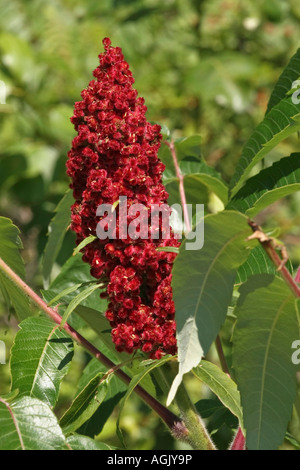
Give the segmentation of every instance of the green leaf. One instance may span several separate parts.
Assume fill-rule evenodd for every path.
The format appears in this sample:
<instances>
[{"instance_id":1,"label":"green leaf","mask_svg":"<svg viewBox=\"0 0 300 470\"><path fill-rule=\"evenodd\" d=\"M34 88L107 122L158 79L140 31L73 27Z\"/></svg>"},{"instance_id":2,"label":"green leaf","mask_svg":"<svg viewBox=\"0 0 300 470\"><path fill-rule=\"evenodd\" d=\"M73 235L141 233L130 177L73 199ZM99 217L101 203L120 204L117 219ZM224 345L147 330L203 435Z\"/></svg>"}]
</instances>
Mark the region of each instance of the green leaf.
<instances>
[{"instance_id":1,"label":"green leaf","mask_svg":"<svg viewBox=\"0 0 300 470\"><path fill-rule=\"evenodd\" d=\"M87 245L94 241L97 237L93 235L90 235L90 236L84 239L75 249L73 253L75 255L80 252L80 250L86 246Z\"/></svg>"},{"instance_id":2,"label":"green leaf","mask_svg":"<svg viewBox=\"0 0 300 470\"><path fill-rule=\"evenodd\" d=\"M222 202L226 205L228 198L228 188L221 176L215 169L209 166L203 161L180 161L180 170L184 178L184 185L187 199L187 203L203 203L206 201L208 193L215 193ZM168 201L170 205L175 202L180 202L179 191L179 181L175 173L174 166L170 169L165 170L163 177L163 182L170 196Z\"/></svg>"},{"instance_id":3,"label":"green leaf","mask_svg":"<svg viewBox=\"0 0 300 470\"><path fill-rule=\"evenodd\" d=\"M36 60L34 51L26 39L22 39L17 35L6 31L1 28L2 30L0 37L0 48L2 59L11 76L13 76L15 81L19 86L24 83L30 85L30 90L35 91L39 85L46 68L41 62Z\"/></svg>"},{"instance_id":4,"label":"green leaf","mask_svg":"<svg viewBox=\"0 0 300 470\"><path fill-rule=\"evenodd\" d=\"M283 99L285 98L287 93L291 90L293 82L299 78L300 74L300 49L298 49L294 56L290 60L288 64L284 69L277 82L274 88L269 101L266 114L269 113L272 108L276 105Z\"/></svg>"},{"instance_id":5,"label":"green leaf","mask_svg":"<svg viewBox=\"0 0 300 470\"><path fill-rule=\"evenodd\" d=\"M19 235L20 233L18 228L14 225L12 223L10 219L4 217L0 217L0 237L1 241L0 248L0 258L17 274L23 279L25 278L25 272L23 260L20 255L20 251L23 247ZM0 288L7 303L12 305L20 321L32 314L29 304L28 298L13 282L0 268Z\"/></svg>"},{"instance_id":6,"label":"green leaf","mask_svg":"<svg viewBox=\"0 0 300 470\"><path fill-rule=\"evenodd\" d=\"M116 374L112 374L107 384L108 388L107 393L103 401L89 420L84 423L77 431L81 434L93 437L99 434L102 430L106 422L111 415L116 406L127 391L127 385L118 378ZM81 392L94 377L101 372L106 373L107 369L98 359L92 358L86 366L78 383L77 394ZM114 363L119 362L114 353L109 348L102 344L101 345L101 352Z\"/></svg>"},{"instance_id":7,"label":"green leaf","mask_svg":"<svg viewBox=\"0 0 300 470\"><path fill-rule=\"evenodd\" d=\"M278 272L276 267L260 244L252 249L247 259L244 264L240 266L238 270L236 279L234 284L241 284L247 281L248 278L255 274L273 274L281 278L280 272ZM290 260L287 260L286 266L291 273L293 273L293 268L292 264Z\"/></svg>"},{"instance_id":8,"label":"green leaf","mask_svg":"<svg viewBox=\"0 0 300 470\"><path fill-rule=\"evenodd\" d=\"M170 136L170 131L168 127L163 123L153 122L150 123L153 124L159 124L161 127L160 134L161 132L163 140L168 140L168 139Z\"/></svg>"},{"instance_id":9,"label":"green leaf","mask_svg":"<svg viewBox=\"0 0 300 470\"><path fill-rule=\"evenodd\" d=\"M60 425L66 435L75 431L89 419L93 415L105 398L108 390L108 378L103 380L104 374L102 372L96 374L84 388L75 398L66 412L65 412L60 421Z\"/></svg>"},{"instance_id":10,"label":"green leaf","mask_svg":"<svg viewBox=\"0 0 300 470\"><path fill-rule=\"evenodd\" d=\"M73 450L87 450L91 451L102 450L116 450L117 448L94 439L81 435L77 434L72 434L74 435L69 436L66 441L69 448Z\"/></svg>"},{"instance_id":11,"label":"green leaf","mask_svg":"<svg viewBox=\"0 0 300 470\"><path fill-rule=\"evenodd\" d=\"M85 323L97 333L100 341L101 341L101 351L105 346L107 349L106 355L115 363L128 361L128 353L124 352L118 352L115 347L115 345L112 341L111 336L111 328L108 321L103 313L85 306L80 305L76 308L76 312L85 322ZM152 382L147 376L142 385L148 392L153 394L154 387ZM132 363L131 363L129 368L127 370L126 365L124 371L130 376L136 373L135 368ZM140 357L133 357L132 360L140 360ZM122 388L119 383L120 391Z\"/></svg>"},{"instance_id":12,"label":"green leaf","mask_svg":"<svg viewBox=\"0 0 300 470\"><path fill-rule=\"evenodd\" d=\"M248 450L276 450L283 442L288 423L292 414L292 408L296 395L296 369L291 360L291 344L299 335L299 320L295 304L295 299L292 293L283 281L271 275L255 275L240 287L240 295L235 311L237 321L233 335L233 368L241 397L241 401L244 413L244 424L246 431L246 442Z\"/></svg>"},{"instance_id":13,"label":"green leaf","mask_svg":"<svg viewBox=\"0 0 300 470\"><path fill-rule=\"evenodd\" d=\"M203 360L200 365L193 369L194 375L210 388L212 392L216 395L223 404L227 408L238 418L241 426L243 426L243 414L240 402L240 395L237 389L237 386L231 378L213 363Z\"/></svg>"},{"instance_id":14,"label":"green leaf","mask_svg":"<svg viewBox=\"0 0 300 470\"><path fill-rule=\"evenodd\" d=\"M0 398L0 426L1 430L0 437L0 450L61 450L66 449L65 438L55 416L50 408L43 402L35 398L28 397L16 398L11 402Z\"/></svg>"},{"instance_id":15,"label":"green leaf","mask_svg":"<svg viewBox=\"0 0 300 470\"><path fill-rule=\"evenodd\" d=\"M80 293L87 283L94 283L96 279L90 275L90 266L82 261L82 254L78 252L78 254L69 258L61 269L57 277L52 281L50 286L47 290L43 290L42 293L43 297L48 304L50 302L64 290L70 288L69 293L60 298L60 302L68 305L72 300L75 297L80 294ZM96 291L82 301L82 305L92 308L99 311L100 310L106 309L106 300L99 298L99 293ZM72 287L80 284L77 290L73 290Z\"/></svg>"},{"instance_id":16,"label":"green leaf","mask_svg":"<svg viewBox=\"0 0 300 470\"><path fill-rule=\"evenodd\" d=\"M191 208L193 208L198 204L204 204L206 209L209 202L210 191L206 185L198 179L191 176L186 176L184 179L184 186L186 201L186 203L190 205ZM168 194L168 205L172 206L176 204L182 204L179 188L179 179L175 178L164 184L166 190Z\"/></svg>"},{"instance_id":17,"label":"green leaf","mask_svg":"<svg viewBox=\"0 0 300 470\"><path fill-rule=\"evenodd\" d=\"M12 390L19 389L19 396L28 395L39 399L50 406L55 406L58 397L60 385L62 379L68 371L73 354L73 342L67 335L59 331L58 326L54 324L51 320L45 317L32 317L23 321L20 325L20 329L15 338L11 353L11 362Z\"/></svg>"},{"instance_id":18,"label":"green leaf","mask_svg":"<svg viewBox=\"0 0 300 470\"><path fill-rule=\"evenodd\" d=\"M227 207L229 209L238 210L246 214L250 217L253 217L268 206L281 198L300 190L300 153L295 153L275 163L270 167L263 170L258 174L249 179L233 198Z\"/></svg>"},{"instance_id":19,"label":"green leaf","mask_svg":"<svg viewBox=\"0 0 300 470\"><path fill-rule=\"evenodd\" d=\"M202 136L198 135L192 135L194 136L190 136L182 138L177 139L174 143L176 151L177 158L179 161L184 158L189 157L194 157L198 159L201 159L201 152Z\"/></svg>"},{"instance_id":20,"label":"green leaf","mask_svg":"<svg viewBox=\"0 0 300 470\"><path fill-rule=\"evenodd\" d=\"M77 306L90 296L91 294L97 290L99 290L99 285L97 284L93 284L83 290L76 296L72 299L67 308L64 312L62 318L60 325L61 329L68 319L71 313L75 310Z\"/></svg>"},{"instance_id":21,"label":"green leaf","mask_svg":"<svg viewBox=\"0 0 300 470\"><path fill-rule=\"evenodd\" d=\"M50 306L56 303L61 299L65 298L67 295L76 291L83 285L81 282L80 284L76 284L65 289L64 289L53 298L52 298L50 302L48 302L48 306Z\"/></svg>"},{"instance_id":22,"label":"green leaf","mask_svg":"<svg viewBox=\"0 0 300 470\"><path fill-rule=\"evenodd\" d=\"M185 240L181 245L180 251L175 260L173 269L172 286L176 312L175 317L177 328L177 336L179 371L171 387L167 403L171 403L181 382L183 375L198 365L203 355L207 353L225 319L228 306L231 300L237 269L247 258L248 254L246 238L251 234L246 217L236 212L224 211L214 215L209 215L204 218L205 240L202 250L186 250L187 244Z\"/></svg>"},{"instance_id":23,"label":"green leaf","mask_svg":"<svg viewBox=\"0 0 300 470\"><path fill-rule=\"evenodd\" d=\"M207 425L207 430L211 436L215 433L219 431L224 425L230 429L236 429L238 426L239 421L238 421L237 417L232 414L229 409L222 404L216 396L212 399L202 399L195 403L195 407L200 416L204 419L209 418Z\"/></svg>"},{"instance_id":24,"label":"green leaf","mask_svg":"<svg viewBox=\"0 0 300 470\"><path fill-rule=\"evenodd\" d=\"M231 192L231 197L236 194L244 183L253 167L260 161L279 143L294 133L300 130L300 105L293 104L291 96L282 100L276 105L271 110L257 127L252 135L245 145L230 184Z\"/></svg>"},{"instance_id":25,"label":"green leaf","mask_svg":"<svg viewBox=\"0 0 300 470\"><path fill-rule=\"evenodd\" d=\"M54 303L54 299L59 297L59 301L62 305L58 308L62 315L66 305L69 305L75 297L79 295L89 282L95 286L95 280L90 273L90 266L82 261L82 253L76 255L71 257L63 266L59 274L52 282L49 289L42 291L43 297L47 303ZM101 299L98 290L96 289L89 296L81 300L81 303L75 307L74 313L78 314L80 318L96 332L104 343L112 349L115 349L111 339L110 331L111 329L108 321L105 317L103 312L107 310L107 299ZM74 315L69 322L74 321ZM65 294L61 296L62 291L65 291Z\"/></svg>"},{"instance_id":26,"label":"green leaf","mask_svg":"<svg viewBox=\"0 0 300 470\"><path fill-rule=\"evenodd\" d=\"M164 247L160 247L156 248L156 251L161 252L161 251L166 252L177 253L178 255L179 251L179 248L177 247L171 247L165 246L167 247L162 246Z\"/></svg>"},{"instance_id":27,"label":"green leaf","mask_svg":"<svg viewBox=\"0 0 300 470\"><path fill-rule=\"evenodd\" d=\"M74 201L72 191L68 190L55 209L55 215L51 221L48 228L48 240L43 254L42 265L42 272L44 279L44 281L46 288L49 284L53 265L59 253L67 230L71 221L71 213L70 209L72 204Z\"/></svg>"},{"instance_id":28,"label":"green leaf","mask_svg":"<svg viewBox=\"0 0 300 470\"><path fill-rule=\"evenodd\" d=\"M225 411L226 409L217 397L215 397L211 399L202 399L195 403L195 406L198 412L203 419L204 419L208 418L212 416L217 412L221 410L221 409Z\"/></svg>"},{"instance_id":29,"label":"green leaf","mask_svg":"<svg viewBox=\"0 0 300 470\"><path fill-rule=\"evenodd\" d=\"M296 450L300 450L300 442L289 433L286 433L285 438L288 442L294 446Z\"/></svg>"},{"instance_id":30,"label":"green leaf","mask_svg":"<svg viewBox=\"0 0 300 470\"><path fill-rule=\"evenodd\" d=\"M97 333L100 339L111 351L116 352L115 347L112 341L111 336L111 328L109 323L104 314L94 309L81 305L77 306L75 311L85 322L88 325ZM118 353L117 356L119 358L124 358L128 357L127 353Z\"/></svg>"},{"instance_id":31,"label":"green leaf","mask_svg":"<svg viewBox=\"0 0 300 470\"><path fill-rule=\"evenodd\" d=\"M128 399L134 390L136 386L146 378L147 378L147 375L157 368L168 362L169 360L173 360L173 356L167 355L158 360L147 360L140 363L139 366L142 370L133 377L128 387L125 395L122 399L120 403L119 413L117 421L117 433L122 443L124 443L121 430L120 429L120 420L122 411Z\"/></svg>"}]
</instances>

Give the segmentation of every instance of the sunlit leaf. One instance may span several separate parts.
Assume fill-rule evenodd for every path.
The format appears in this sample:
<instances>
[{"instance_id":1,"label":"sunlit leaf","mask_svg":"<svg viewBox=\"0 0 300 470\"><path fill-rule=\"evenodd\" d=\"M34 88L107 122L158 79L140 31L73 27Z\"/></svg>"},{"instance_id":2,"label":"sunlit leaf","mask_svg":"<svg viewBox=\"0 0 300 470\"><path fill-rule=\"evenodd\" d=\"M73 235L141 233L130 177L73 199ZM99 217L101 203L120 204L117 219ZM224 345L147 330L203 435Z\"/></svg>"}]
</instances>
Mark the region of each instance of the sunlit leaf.
<instances>
[{"instance_id":1,"label":"sunlit leaf","mask_svg":"<svg viewBox=\"0 0 300 470\"><path fill-rule=\"evenodd\" d=\"M73 343L70 337L60 331L55 323L46 317L32 317L23 321L20 325L20 329L17 333L11 353L11 360L12 390L18 389L20 396L27 395L41 400L50 406L54 406L58 398L61 382L68 371L73 354Z\"/></svg>"}]
</instances>

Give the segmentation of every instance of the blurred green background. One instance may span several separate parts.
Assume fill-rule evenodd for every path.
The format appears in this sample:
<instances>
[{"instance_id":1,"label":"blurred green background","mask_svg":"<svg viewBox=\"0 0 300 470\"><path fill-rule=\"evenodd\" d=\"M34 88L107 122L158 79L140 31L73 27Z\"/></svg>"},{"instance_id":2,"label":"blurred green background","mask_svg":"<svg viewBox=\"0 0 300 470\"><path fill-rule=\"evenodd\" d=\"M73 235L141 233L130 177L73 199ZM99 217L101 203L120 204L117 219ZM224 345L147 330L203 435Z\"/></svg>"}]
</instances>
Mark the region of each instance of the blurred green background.
<instances>
[{"instance_id":1,"label":"blurred green background","mask_svg":"<svg viewBox=\"0 0 300 470\"><path fill-rule=\"evenodd\" d=\"M41 287L40 258L45 246L48 226L56 206L68 186L65 170L66 156L75 133L69 119L72 114L74 102L80 100L80 93L92 78L92 71L98 64L98 54L103 51L102 37L109 36L114 46L121 46L135 78L135 87L145 99L148 110L148 119L167 126L176 138L199 133L202 137L202 152L207 162L221 172L226 182L230 179L243 145L264 115L269 95L283 68L300 45L299 29L300 11L300 0L164 0L54 0L50 2L45 0L0 0L0 83L5 91L5 98L0 105L0 215L8 217L20 228L24 247L23 255L27 268L27 282L35 288ZM281 237L288 247L295 263L300 262L300 233L299 194L277 204L258 219L281 228ZM162 441L157 422L138 401L133 400L126 414L129 444L147 448L172 445L168 440ZM0 320L0 338L9 344L16 329L3 304ZM67 399L85 361L82 352L78 352L74 368L64 389ZM273 151L269 158L276 159L289 154L299 144L294 136ZM74 236L68 234L58 260L59 264L68 258L74 247ZM9 390L9 378L6 366L0 366L0 392ZM105 431L110 437L115 431L112 425Z\"/></svg>"}]
</instances>

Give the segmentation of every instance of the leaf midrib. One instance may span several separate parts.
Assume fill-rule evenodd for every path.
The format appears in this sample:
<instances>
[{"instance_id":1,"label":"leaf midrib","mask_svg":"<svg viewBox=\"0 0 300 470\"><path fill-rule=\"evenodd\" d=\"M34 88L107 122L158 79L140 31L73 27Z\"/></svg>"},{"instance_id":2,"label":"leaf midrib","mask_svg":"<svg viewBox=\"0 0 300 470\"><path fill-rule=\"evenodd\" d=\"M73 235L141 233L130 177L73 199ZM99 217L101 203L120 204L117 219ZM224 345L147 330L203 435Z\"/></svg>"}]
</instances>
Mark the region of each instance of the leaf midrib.
<instances>
[{"instance_id":1,"label":"leaf midrib","mask_svg":"<svg viewBox=\"0 0 300 470\"><path fill-rule=\"evenodd\" d=\"M223 383L217 379L217 377L213 375L210 371L202 367L202 373L208 377L211 382L215 382L224 392L229 398L238 411L237 414L235 409L235 413L236 415L241 421L241 416L240 412L241 408L240 401L235 398L231 393L229 393L227 389ZM236 386L235 387L234 389L237 393L239 391L238 390L235 382L231 379L232 381L232 387ZM231 411L233 412L232 408Z\"/></svg>"},{"instance_id":2,"label":"leaf midrib","mask_svg":"<svg viewBox=\"0 0 300 470\"><path fill-rule=\"evenodd\" d=\"M30 391L30 396L34 396L34 395L33 391L39 375L39 371L42 367L42 363L46 354L46 350L47 350L49 346L49 342L54 333L58 327L58 325L55 325L49 334L46 340L41 354L39 360L34 377Z\"/></svg>"},{"instance_id":3,"label":"leaf midrib","mask_svg":"<svg viewBox=\"0 0 300 470\"><path fill-rule=\"evenodd\" d=\"M8 410L10 414L14 425L20 442L21 448L23 450L25 450L25 446L23 441L21 432L16 418L11 407L8 402L7 402L3 399L0 396L0 402L4 404Z\"/></svg>"}]
</instances>

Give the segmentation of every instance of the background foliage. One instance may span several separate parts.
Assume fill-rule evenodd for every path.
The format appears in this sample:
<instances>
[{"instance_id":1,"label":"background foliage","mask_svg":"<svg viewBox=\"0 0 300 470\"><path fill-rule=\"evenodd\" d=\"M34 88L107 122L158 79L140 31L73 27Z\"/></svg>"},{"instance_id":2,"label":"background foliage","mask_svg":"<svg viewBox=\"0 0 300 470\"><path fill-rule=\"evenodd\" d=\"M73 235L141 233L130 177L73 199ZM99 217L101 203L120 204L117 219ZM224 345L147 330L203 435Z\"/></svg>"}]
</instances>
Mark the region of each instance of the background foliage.
<instances>
[{"instance_id":1,"label":"background foliage","mask_svg":"<svg viewBox=\"0 0 300 470\"><path fill-rule=\"evenodd\" d=\"M10 218L21 229L28 284L42 289L40 259L46 244L48 227L55 208L68 186L65 170L66 157L74 132L70 120L74 102L80 99L80 92L91 79L91 72L97 65L97 56L102 50L101 40L105 36L111 37L113 45L121 47L135 77L135 86L148 105L148 119L166 126L178 137L196 134L201 136L201 149L206 162L220 172L227 182L232 176L243 145L264 115L271 91L283 68L299 46L300 5L297 0L282 1L218 0L205 1L197 0L104 0L100 1L62 0L0 1L0 78L6 85L6 103L0 105L0 215ZM122 415L122 427L127 434L128 448L133 443L140 448L171 448L174 444L167 434L161 431L159 423L142 403L131 396ZM300 261L300 195L296 193L262 212L256 220L269 228L279 227L278 237L287 245L295 267ZM74 388L88 359L85 353L75 348L75 358L64 382L58 413L62 414L74 395ZM17 330L16 322L3 301L0 306L0 338L6 342L8 351ZM268 163L278 160L295 149L296 137L292 136L268 155ZM74 236L68 232L54 270L54 276L74 249ZM10 386L7 365L0 365L0 393L8 392ZM101 440L111 440L112 445L119 445L114 441L115 427L112 419L101 432ZM199 382L190 381L196 397L211 399L206 390L199 391ZM226 442L228 431L224 428L218 435ZM299 412L292 425L299 426ZM215 424L213 418L209 427L213 429Z\"/></svg>"}]
</instances>

